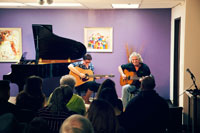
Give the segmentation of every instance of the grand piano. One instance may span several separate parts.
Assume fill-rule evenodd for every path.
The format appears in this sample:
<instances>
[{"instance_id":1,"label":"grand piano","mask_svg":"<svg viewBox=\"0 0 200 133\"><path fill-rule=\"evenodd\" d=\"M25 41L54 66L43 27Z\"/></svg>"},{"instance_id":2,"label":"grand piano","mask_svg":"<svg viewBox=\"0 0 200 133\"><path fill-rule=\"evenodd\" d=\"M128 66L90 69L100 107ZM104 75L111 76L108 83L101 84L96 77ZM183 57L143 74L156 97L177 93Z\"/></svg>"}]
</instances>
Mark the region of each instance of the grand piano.
<instances>
[{"instance_id":1,"label":"grand piano","mask_svg":"<svg viewBox=\"0 0 200 133\"><path fill-rule=\"evenodd\" d=\"M67 66L72 62L74 62L78 61L78 59L83 57L83 56L86 52L86 47L80 42L55 35L52 31L52 27L51 25L47 25L33 24L32 27L35 46L36 54L36 59L34 60L26 60L23 54L22 58L18 64L11 64L11 73L7 75L3 75L3 79L6 80L10 80L12 84L13 83L15 83L19 86L19 91L23 90L23 87L25 83L26 78L32 75L36 75L45 78L60 77L64 75L69 73L69 70Z\"/></svg>"}]
</instances>

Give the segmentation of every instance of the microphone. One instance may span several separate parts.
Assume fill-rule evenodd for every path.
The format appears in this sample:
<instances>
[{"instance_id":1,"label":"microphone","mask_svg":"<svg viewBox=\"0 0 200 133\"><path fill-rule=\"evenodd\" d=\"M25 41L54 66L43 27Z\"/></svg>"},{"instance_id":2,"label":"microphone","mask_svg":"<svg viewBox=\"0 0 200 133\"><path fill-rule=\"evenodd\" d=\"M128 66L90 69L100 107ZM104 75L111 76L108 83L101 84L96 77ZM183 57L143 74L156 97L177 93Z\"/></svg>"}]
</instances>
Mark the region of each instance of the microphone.
<instances>
[{"instance_id":1,"label":"microphone","mask_svg":"<svg viewBox=\"0 0 200 133\"><path fill-rule=\"evenodd\" d=\"M190 74L192 79L195 78L193 74L190 70L191 69L187 68L186 71Z\"/></svg>"}]
</instances>

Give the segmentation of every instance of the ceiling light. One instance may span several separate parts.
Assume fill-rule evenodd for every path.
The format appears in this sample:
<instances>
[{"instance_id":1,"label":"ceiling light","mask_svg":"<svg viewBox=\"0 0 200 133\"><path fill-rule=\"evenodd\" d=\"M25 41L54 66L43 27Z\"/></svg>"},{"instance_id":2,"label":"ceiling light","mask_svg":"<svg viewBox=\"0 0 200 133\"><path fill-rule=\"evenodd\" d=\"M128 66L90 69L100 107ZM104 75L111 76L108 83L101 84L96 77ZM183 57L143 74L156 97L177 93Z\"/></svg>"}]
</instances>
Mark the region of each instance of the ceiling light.
<instances>
[{"instance_id":1,"label":"ceiling light","mask_svg":"<svg viewBox=\"0 0 200 133\"><path fill-rule=\"evenodd\" d=\"M139 4L112 4L112 7L115 8L123 9L132 8L139 8Z\"/></svg>"},{"instance_id":2,"label":"ceiling light","mask_svg":"<svg viewBox=\"0 0 200 133\"><path fill-rule=\"evenodd\" d=\"M50 4L45 3L42 5L40 5L36 3L26 3L26 5L33 6L40 6L45 7L43 6L50 7L72 7L83 6L79 3L53 3L49 5Z\"/></svg>"},{"instance_id":3,"label":"ceiling light","mask_svg":"<svg viewBox=\"0 0 200 133\"><path fill-rule=\"evenodd\" d=\"M20 3L13 3L9 2L11 3L4 2L0 2L0 6L26 6L24 4Z\"/></svg>"}]
</instances>

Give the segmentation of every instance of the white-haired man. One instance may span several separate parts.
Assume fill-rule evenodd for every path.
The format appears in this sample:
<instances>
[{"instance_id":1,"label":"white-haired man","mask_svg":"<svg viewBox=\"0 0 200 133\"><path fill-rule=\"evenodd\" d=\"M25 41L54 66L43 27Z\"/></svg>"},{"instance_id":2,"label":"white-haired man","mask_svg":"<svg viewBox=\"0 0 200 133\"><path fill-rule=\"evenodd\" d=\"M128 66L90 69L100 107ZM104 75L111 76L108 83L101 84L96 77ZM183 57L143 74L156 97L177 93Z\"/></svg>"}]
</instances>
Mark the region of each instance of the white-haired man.
<instances>
[{"instance_id":1,"label":"white-haired man","mask_svg":"<svg viewBox=\"0 0 200 133\"><path fill-rule=\"evenodd\" d=\"M140 87L140 78L144 76L147 76L151 74L149 67L145 64L144 65L143 60L140 54L136 52L134 52L130 55L129 60L130 63L124 64L118 67L119 73L120 71L121 79L123 80L122 91L122 98L123 106L125 109L127 105L131 98L132 98L131 95L135 95L137 94Z\"/></svg>"}]
</instances>

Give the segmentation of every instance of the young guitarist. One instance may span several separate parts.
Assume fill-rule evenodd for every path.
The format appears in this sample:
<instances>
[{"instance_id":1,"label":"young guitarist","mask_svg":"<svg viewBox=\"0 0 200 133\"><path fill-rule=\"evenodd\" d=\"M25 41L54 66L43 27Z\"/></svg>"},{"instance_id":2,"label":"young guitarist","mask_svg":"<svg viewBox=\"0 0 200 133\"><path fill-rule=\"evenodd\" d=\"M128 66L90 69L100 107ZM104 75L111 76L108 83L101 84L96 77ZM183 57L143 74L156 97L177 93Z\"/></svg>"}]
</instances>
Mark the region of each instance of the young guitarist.
<instances>
[{"instance_id":1,"label":"young guitarist","mask_svg":"<svg viewBox=\"0 0 200 133\"><path fill-rule=\"evenodd\" d=\"M94 72L94 67L92 63L91 64L92 58L93 57L89 54L85 54L83 57L83 60L79 62L76 62L69 64L68 68L69 68L71 72L81 79L83 79L87 77L87 75L80 71L81 70L76 68L80 68L87 71L88 70L90 70ZM89 99L91 95L93 92L97 92L100 85L101 84L97 83L93 80L94 81L88 81L75 87L76 90L80 92L81 91L86 91L86 95L82 97L84 98L82 99L84 99L86 104L90 104L90 103ZM96 79L98 79L101 77L96 77ZM77 79L78 81L78 78Z\"/></svg>"},{"instance_id":2,"label":"young guitarist","mask_svg":"<svg viewBox=\"0 0 200 133\"><path fill-rule=\"evenodd\" d=\"M151 74L149 67L145 64L144 65L143 60L140 54L136 52L134 52L130 55L129 60L130 63L126 64L124 64L118 67L118 69L120 73L121 76L120 83L122 86L122 98L123 106L125 109L127 105L131 98L131 94L133 94L135 95L138 91L140 87L140 82L142 77L147 76Z\"/></svg>"}]
</instances>

